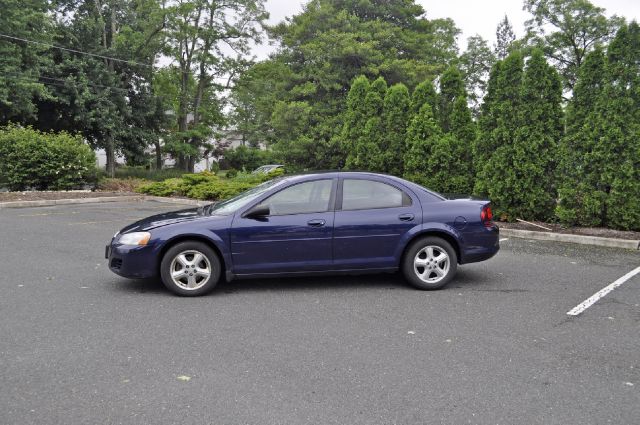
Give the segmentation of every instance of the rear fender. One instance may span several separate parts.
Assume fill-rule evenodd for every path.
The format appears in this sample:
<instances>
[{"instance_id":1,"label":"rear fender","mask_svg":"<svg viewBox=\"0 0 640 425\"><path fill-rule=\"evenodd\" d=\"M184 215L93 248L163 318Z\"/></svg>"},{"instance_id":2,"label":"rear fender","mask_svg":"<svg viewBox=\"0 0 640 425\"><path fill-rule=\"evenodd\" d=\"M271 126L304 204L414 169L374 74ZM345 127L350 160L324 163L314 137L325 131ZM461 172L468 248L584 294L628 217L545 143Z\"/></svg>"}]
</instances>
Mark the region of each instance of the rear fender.
<instances>
[{"instance_id":1,"label":"rear fender","mask_svg":"<svg viewBox=\"0 0 640 425\"><path fill-rule=\"evenodd\" d=\"M458 247L454 247L458 254L458 261L461 261L462 250L460 245L462 244L463 238L461 233L452 227L446 224L434 222L431 222L420 225L418 225L409 230L402 238L398 246L394 255L399 266L403 255L406 249L411 242L422 235L435 234L440 233L445 234L457 242Z\"/></svg>"}]
</instances>

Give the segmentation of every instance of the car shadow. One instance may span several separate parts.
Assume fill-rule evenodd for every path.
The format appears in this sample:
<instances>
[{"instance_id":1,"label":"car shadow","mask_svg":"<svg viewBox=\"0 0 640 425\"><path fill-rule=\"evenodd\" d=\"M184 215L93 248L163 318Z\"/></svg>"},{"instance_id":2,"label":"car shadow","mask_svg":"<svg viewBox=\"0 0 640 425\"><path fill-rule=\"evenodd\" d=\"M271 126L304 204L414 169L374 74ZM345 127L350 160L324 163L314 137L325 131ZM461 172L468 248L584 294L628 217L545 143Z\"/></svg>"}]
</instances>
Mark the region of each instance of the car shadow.
<instances>
[{"instance_id":1,"label":"car shadow","mask_svg":"<svg viewBox=\"0 0 640 425\"><path fill-rule=\"evenodd\" d=\"M316 290L321 291L335 289L372 289L403 290L410 289L403 279L399 274L374 274L370 275L346 275L314 277L290 277L247 279L240 279L229 282L220 282L213 293L257 292L264 291L312 291Z\"/></svg>"},{"instance_id":2,"label":"car shadow","mask_svg":"<svg viewBox=\"0 0 640 425\"><path fill-rule=\"evenodd\" d=\"M316 291L339 290L350 290L357 289L415 291L404 279L400 273L348 275L307 277L286 277L231 280L231 282L221 281L209 296L239 293L282 291ZM143 294L171 294L164 286L159 279L142 279L136 280L120 279L115 282L114 289L123 292ZM454 280L445 287L435 292L445 291L449 289L461 289L466 288L475 290L489 283L485 275L469 270L459 270Z\"/></svg>"},{"instance_id":3,"label":"car shadow","mask_svg":"<svg viewBox=\"0 0 640 425\"><path fill-rule=\"evenodd\" d=\"M115 281L114 290L122 292L148 294L146 293L156 294L168 294L169 292L162 283L159 278L157 279L132 279L120 278Z\"/></svg>"}]
</instances>

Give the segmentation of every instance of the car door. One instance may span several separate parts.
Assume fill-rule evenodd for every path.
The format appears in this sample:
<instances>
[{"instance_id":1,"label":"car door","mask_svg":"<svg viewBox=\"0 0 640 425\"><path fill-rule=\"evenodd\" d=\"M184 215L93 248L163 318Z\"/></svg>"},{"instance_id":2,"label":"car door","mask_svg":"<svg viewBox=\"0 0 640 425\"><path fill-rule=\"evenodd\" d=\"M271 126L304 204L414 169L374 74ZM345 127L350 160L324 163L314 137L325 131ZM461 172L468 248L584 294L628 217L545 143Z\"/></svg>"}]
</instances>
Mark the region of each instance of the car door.
<instances>
[{"instance_id":1,"label":"car door","mask_svg":"<svg viewBox=\"0 0 640 425\"><path fill-rule=\"evenodd\" d=\"M256 218L249 218L239 214L234 219L230 234L234 271L235 275L310 271L327 269L332 263L332 244L335 196L337 185L337 179L318 179L290 185L269 196L257 204L269 206L270 212L268 216Z\"/></svg>"},{"instance_id":2,"label":"car door","mask_svg":"<svg viewBox=\"0 0 640 425\"><path fill-rule=\"evenodd\" d=\"M421 225L422 213L420 202L413 193L401 185L387 179L368 177L345 177L340 179L334 226L334 265L336 269L377 269L397 266L397 249L404 234L417 225Z\"/></svg>"}]
</instances>

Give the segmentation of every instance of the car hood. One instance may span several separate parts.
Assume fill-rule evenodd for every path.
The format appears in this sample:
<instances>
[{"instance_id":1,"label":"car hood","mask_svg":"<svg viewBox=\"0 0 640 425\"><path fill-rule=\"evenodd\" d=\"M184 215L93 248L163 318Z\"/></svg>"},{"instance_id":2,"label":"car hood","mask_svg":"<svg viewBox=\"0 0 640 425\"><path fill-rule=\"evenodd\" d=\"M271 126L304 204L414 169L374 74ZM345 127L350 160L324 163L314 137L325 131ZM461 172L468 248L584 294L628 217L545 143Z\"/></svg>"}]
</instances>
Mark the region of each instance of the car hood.
<instances>
[{"instance_id":1,"label":"car hood","mask_svg":"<svg viewBox=\"0 0 640 425\"><path fill-rule=\"evenodd\" d=\"M147 231L156 228L168 225L202 219L210 216L204 213L203 208L191 208L154 215L137 221L123 228L119 233L126 233L136 231Z\"/></svg>"}]
</instances>

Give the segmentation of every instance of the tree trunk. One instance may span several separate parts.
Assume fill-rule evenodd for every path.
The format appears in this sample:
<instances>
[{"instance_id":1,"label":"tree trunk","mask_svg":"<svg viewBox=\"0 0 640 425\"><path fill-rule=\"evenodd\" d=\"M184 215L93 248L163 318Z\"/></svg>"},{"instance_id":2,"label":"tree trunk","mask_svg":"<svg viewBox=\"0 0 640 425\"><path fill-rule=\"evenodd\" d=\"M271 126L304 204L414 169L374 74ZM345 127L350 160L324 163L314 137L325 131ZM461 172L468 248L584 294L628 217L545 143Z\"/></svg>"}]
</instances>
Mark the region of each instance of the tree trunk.
<instances>
[{"instance_id":1,"label":"tree trunk","mask_svg":"<svg viewBox=\"0 0 640 425\"><path fill-rule=\"evenodd\" d=\"M105 151L106 155L106 171L108 176L112 178L116 177L115 176L115 152L113 142L110 138L106 143Z\"/></svg>"},{"instance_id":2,"label":"tree trunk","mask_svg":"<svg viewBox=\"0 0 640 425\"><path fill-rule=\"evenodd\" d=\"M158 140L154 141L155 150L156 166L156 170L161 170L163 167L162 155L160 142L161 141Z\"/></svg>"}]
</instances>

